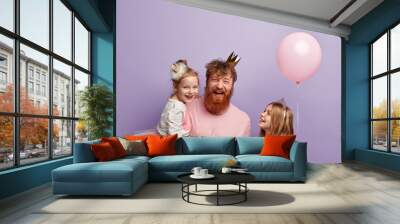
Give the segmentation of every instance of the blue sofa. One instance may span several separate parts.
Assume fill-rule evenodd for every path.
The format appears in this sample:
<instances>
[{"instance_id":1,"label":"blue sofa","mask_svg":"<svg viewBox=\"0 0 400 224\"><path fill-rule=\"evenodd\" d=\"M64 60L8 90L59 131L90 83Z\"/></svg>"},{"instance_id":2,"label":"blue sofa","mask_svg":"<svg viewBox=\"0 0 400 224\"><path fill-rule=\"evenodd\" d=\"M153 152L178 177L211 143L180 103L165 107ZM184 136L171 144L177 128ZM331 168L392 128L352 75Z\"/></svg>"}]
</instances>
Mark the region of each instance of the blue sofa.
<instances>
[{"instance_id":1,"label":"blue sofa","mask_svg":"<svg viewBox=\"0 0 400 224\"><path fill-rule=\"evenodd\" d=\"M194 167L199 166L208 169L212 172L217 172L230 160L234 158L242 168L247 168L249 172L255 176L257 182L274 182L278 181L293 182L304 182L306 178L307 160L306 143L295 142L292 146L289 159L273 156L262 156L258 155L263 145L263 137L183 137L176 142L177 155L151 157L143 156L128 156L121 159L105 162L96 162L89 145L100 142L96 141L75 144L74 163L52 170L52 185L54 194L83 195L132 195L143 185L147 182L175 181L178 175L189 172Z\"/></svg>"}]
</instances>

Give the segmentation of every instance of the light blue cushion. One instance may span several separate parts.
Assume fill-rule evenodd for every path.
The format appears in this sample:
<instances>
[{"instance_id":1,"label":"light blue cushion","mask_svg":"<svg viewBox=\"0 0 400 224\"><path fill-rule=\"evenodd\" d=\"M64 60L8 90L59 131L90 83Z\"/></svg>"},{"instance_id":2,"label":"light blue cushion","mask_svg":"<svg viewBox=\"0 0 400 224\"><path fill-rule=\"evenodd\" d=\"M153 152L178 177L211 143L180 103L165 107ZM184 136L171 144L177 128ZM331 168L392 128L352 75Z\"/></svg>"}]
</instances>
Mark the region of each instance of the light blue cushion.
<instances>
[{"instance_id":1,"label":"light blue cushion","mask_svg":"<svg viewBox=\"0 0 400 224\"><path fill-rule=\"evenodd\" d=\"M193 167L202 167L208 169L213 172L219 171L225 164L226 166L227 161L231 159L236 159L230 155L220 155L210 154L208 155L181 155L165 156L161 156L155 157L149 160L149 168L150 172L160 171L165 172L173 171L174 172L190 172Z\"/></svg>"},{"instance_id":2,"label":"light blue cushion","mask_svg":"<svg viewBox=\"0 0 400 224\"><path fill-rule=\"evenodd\" d=\"M127 156L116 160L113 160L113 162L118 161L124 161L128 162L137 160L141 161L146 162L151 158L146 156L145 156L129 155L131 156Z\"/></svg>"},{"instance_id":3,"label":"light blue cushion","mask_svg":"<svg viewBox=\"0 0 400 224\"><path fill-rule=\"evenodd\" d=\"M80 182L127 182L131 181L133 172L138 172L142 170L142 167L148 165L144 162L139 160L123 161L96 162L86 163L79 163L67 165L53 170L53 181Z\"/></svg>"},{"instance_id":4,"label":"light blue cushion","mask_svg":"<svg viewBox=\"0 0 400 224\"><path fill-rule=\"evenodd\" d=\"M235 151L235 139L232 137L182 137L177 143L177 154L191 155L208 154L219 154L234 155Z\"/></svg>"},{"instance_id":5,"label":"light blue cushion","mask_svg":"<svg viewBox=\"0 0 400 224\"><path fill-rule=\"evenodd\" d=\"M96 160L91 150L91 145L94 144L99 144L100 142L100 140L92 140L94 141L90 141L79 143L75 143L74 147L73 158L73 162L76 163L95 162Z\"/></svg>"},{"instance_id":6,"label":"light blue cushion","mask_svg":"<svg viewBox=\"0 0 400 224\"><path fill-rule=\"evenodd\" d=\"M264 143L264 138L262 137L237 137L236 140L236 155L253 154L258 154L260 153Z\"/></svg>"},{"instance_id":7,"label":"light blue cushion","mask_svg":"<svg viewBox=\"0 0 400 224\"><path fill-rule=\"evenodd\" d=\"M235 157L238 160L240 167L249 169L248 170L248 171L253 172L293 172L293 164L291 160L286 159L282 157L272 156L249 155L239 155Z\"/></svg>"},{"instance_id":8,"label":"light blue cushion","mask_svg":"<svg viewBox=\"0 0 400 224\"><path fill-rule=\"evenodd\" d=\"M290 158L291 160L294 164L294 179L300 181L304 181L306 180L307 170L307 143L305 142L294 142L294 143L291 148L290 154Z\"/></svg>"},{"instance_id":9,"label":"light blue cushion","mask_svg":"<svg viewBox=\"0 0 400 224\"><path fill-rule=\"evenodd\" d=\"M148 168L147 157L139 157L137 158L126 158L118 160L103 162L77 163L60 167L52 171L52 177L53 193L56 194L83 195L130 195L134 193L144 184L148 181Z\"/></svg>"}]
</instances>

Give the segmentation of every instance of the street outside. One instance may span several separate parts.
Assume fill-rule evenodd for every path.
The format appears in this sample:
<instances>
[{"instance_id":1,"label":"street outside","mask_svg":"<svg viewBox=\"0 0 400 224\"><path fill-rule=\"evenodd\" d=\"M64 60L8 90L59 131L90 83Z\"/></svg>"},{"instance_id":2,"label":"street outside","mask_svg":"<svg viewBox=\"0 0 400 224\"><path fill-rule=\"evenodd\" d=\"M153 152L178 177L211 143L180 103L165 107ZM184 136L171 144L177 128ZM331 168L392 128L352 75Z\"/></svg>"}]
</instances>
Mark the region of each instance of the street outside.
<instances>
[{"instance_id":1,"label":"street outside","mask_svg":"<svg viewBox=\"0 0 400 224\"><path fill-rule=\"evenodd\" d=\"M381 151L387 151L387 140L385 139L376 140L378 139L374 140L373 149ZM397 141L392 141L391 148L391 152L400 153L400 147L399 140Z\"/></svg>"},{"instance_id":2,"label":"street outside","mask_svg":"<svg viewBox=\"0 0 400 224\"><path fill-rule=\"evenodd\" d=\"M48 149L46 148L38 148L34 149L24 150L20 152L21 165L29 164L34 163L48 159ZM0 170L13 166L14 160L13 152L8 154L4 155L3 154L2 159L0 157ZM70 155L71 153L71 148L69 147L65 147L61 148L59 147L55 149L54 150L54 157L60 157L66 155Z\"/></svg>"}]
</instances>

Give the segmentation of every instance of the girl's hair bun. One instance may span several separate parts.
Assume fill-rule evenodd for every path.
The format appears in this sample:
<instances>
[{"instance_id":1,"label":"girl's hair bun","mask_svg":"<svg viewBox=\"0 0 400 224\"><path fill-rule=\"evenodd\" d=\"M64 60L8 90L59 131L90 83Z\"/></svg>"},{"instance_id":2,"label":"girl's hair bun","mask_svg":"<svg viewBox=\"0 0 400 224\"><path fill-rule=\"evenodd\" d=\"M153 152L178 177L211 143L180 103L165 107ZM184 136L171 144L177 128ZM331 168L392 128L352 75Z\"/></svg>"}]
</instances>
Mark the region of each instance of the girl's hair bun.
<instances>
[{"instance_id":1,"label":"girl's hair bun","mask_svg":"<svg viewBox=\"0 0 400 224\"><path fill-rule=\"evenodd\" d=\"M182 59L175 62L175 63L171 65L171 79L175 81L176 81L180 80L183 75L187 72L188 68L187 61Z\"/></svg>"}]
</instances>

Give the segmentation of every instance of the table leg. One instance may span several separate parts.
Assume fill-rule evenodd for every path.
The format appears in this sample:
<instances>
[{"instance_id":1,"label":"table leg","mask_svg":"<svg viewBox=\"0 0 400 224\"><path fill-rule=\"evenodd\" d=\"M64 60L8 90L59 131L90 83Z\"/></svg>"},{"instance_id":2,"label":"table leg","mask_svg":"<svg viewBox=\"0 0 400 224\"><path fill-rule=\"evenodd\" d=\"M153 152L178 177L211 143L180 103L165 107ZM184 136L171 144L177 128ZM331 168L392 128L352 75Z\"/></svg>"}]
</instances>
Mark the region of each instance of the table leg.
<instances>
[{"instance_id":1,"label":"table leg","mask_svg":"<svg viewBox=\"0 0 400 224\"><path fill-rule=\"evenodd\" d=\"M187 192L188 190L187 197L187 201L190 202L189 198L190 192L190 184L188 184L187 187Z\"/></svg>"},{"instance_id":2,"label":"table leg","mask_svg":"<svg viewBox=\"0 0 400 224\"><path fill-rule=\"evenodd\" d=\"M219 184L217 184L217 206L219 206Z\"/></svg>"},{"instance_id":3,"label":"table leg","mask_svg":"<svg viewBox=\"0 0 400 224\"><path fill-rule=\"evenodd\" d=\"M247 201L247 191L248 193L247 185L247 181L245 184L245 201Z\"/></svg>"},{"instance_id":4,"label":"table leg","mask_svg":"<svg viewBox=\"0 0 400 224\"><path fill-rule=\"evenodd\" d=\"M182 182L181 189L182 199L184 199L184 185Z\"/></svg>"}]
</instances>

